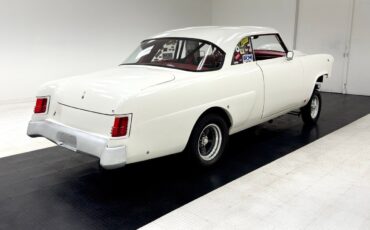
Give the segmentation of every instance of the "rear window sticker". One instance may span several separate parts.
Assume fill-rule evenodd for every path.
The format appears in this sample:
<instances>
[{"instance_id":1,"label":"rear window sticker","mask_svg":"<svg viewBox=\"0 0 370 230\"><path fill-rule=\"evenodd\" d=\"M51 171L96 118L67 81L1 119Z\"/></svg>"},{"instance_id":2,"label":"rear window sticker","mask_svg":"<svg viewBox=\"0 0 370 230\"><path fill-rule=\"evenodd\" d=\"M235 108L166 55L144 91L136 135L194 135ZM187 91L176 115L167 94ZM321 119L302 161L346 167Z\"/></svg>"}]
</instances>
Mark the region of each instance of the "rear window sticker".
<instances>
[{"instance_id":1,"label":"rear window sticker","mask_svg":"<svg viewBox=\"0 0 370 230\"><path fill-rule=\"evenodd\" d=\"M173 59L173 53L169 52L163 52L162 57L163 55L163 60L169 60Z\"/></svg>"},{"instance_id":2,"label":"rear window sticker","mask_svg":"<svg viewBox=\"0 0 370 230\"><path fill-rule=\"evenodd\" d=\"M245 53L252 53L252 50L250 45L247 45L245 48Z\"/></svg>"},{"instance_id":3,"label":"rear window sticker","mask_svg":"<svg viewBox=\"0 0 370 230\"><path fill-rule=\"evenodd\" d=\"M252 48L249 37L246 37L242 38L235 48L235 50L233 56L232 64L240 64L254 61L253 55L252 52Z\"/></svg>"},{"instance_id":4,"label":"rear window sticker","mask_svg":"<svg viewBox=\"0 0 370 230\"><path fill-rule=\"evenodd\" d=\"M241 57L240 53L237 53L234 58L236 60L234 61L238 61L242 58Z\"/></svg>"},{"instance_id":5,"label":"rear window sticker","mask_svg":"<svg viewBox=\"0 0 370 230\"><path fill-rule=\"evenodd\" d=\"M242 47L243 47L247 44L249 43L249 39L250 38L246 37L244 38L240 41L241 48Z\"/></svg>"},{"instance_id":6,"label":"rear window sticker","mask_svg":"<svg viewBox=\"0 0 370 230\"><path fill-rule=\"evenodd\" d=\"M245 63L254 61L253 60L253 54L246 54L244 55L243 56L243 62Z\"/></svg>"}]
</instances>

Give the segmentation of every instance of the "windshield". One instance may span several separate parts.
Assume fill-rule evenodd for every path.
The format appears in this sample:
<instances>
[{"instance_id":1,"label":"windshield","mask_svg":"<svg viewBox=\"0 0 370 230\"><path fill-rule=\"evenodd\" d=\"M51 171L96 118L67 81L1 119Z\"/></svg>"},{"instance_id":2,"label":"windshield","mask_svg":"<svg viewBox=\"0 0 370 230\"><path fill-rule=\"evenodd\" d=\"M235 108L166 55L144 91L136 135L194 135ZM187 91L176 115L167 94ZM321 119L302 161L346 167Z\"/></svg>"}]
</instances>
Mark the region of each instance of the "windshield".
<instances>
[{"instance_id":1,"label":"windshield","mask_svg":"<svg viewBox=\"0 0 370 230\"><path fill-rule=\"evenodd\" d=\"M145 40L141 44L127 59L122 65L151 65L178 69L190 71L208 71L220 69L223 64L225 54L223 51L213 44L205 41L193 39L179 38L161 38L157 39Z\"/></svg>"}]
</instances>

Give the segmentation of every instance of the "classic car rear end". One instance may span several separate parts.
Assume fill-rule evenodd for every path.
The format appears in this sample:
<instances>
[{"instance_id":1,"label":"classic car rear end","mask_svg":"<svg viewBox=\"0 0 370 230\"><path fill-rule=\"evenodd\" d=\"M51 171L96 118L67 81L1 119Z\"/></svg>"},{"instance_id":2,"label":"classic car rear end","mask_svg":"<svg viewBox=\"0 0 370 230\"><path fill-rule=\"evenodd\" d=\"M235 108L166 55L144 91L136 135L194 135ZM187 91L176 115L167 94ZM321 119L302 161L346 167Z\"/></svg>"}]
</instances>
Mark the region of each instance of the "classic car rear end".
<instances>
[{"instance_id":1,"label":"classic car rear end","mask_svg":"<svg viewBox=\"0 0 370 230\"><path fill-rule=\"evenodd\" d=\"M103 167L110 168L115 168L125 165L126 161L126 150L125 146L116 142L121 138L126 138L129 134L129 127L131 120L131 115L114 116L110 115L97 113L63 105L53 100L49 104L48 113L42 114L35 113L29 124L27 132L29 136L34 137L40 136L45 137L59 145L74 151L80 151L100 158L100 163Z\"/></svg>"},{"instance_id":2,"label":"classic car rear end","mask_svg":"<svg viewBox=\"0 0 370 230\"><path fill-rule=\"evenodd\" d=\"M321 98L316 86L330 76L333 59L331 55L307 55L297 52L288 51L277 31L269 28L257 27L197 27L170 31L143 41L140 45L124 63L115 69L53 82L44 85L37 93L38 98L34 114L28 128L28 135L32 137L41 136L74 151L80 151L100 158L100 165L110 169L137 162L185 151L198 163L204 166L214 165L221 157L230 135L298 109L306 124L315 124L320 116Z\"/></svg>"},{"instance_id":3,"label":"classic car rear end","mask_svg":"<svg viewBox=\"0 0 370 230\"><path fill-rule=\"evenodd\" d=\"M28 135L32 137L40 136L45 137L59 145L74 151L79 151L93 155L100 158L100 164L106 168L114 168L123 166L126 162L126 147L123 142L130 134L130 127L133 115L122 106L123 103L143 89L158 84L174 80L174 76L165 71L155 70L148 71L144 69L139 70L134 67L109 70L92 75L54 82L46 85L39 91L33 116L28 128Z\"/></svg>"}]
</instances>

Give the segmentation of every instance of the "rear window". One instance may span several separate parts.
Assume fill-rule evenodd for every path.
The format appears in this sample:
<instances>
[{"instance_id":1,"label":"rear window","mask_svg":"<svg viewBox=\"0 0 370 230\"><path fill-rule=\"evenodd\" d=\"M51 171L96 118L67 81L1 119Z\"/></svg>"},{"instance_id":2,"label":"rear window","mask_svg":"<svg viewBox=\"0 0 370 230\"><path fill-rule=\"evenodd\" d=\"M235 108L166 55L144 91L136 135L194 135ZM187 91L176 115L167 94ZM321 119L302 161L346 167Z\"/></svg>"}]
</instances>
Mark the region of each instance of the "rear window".
<instances>
[{"instance_id":1,"label":"rear window","mask_svg":"<svg viewBox=\"0 0 370 230\"><path fill-rule=\"evenodd\" d=\"M177 38L160 38L158 39L154 39L143 41L140 45L127 59L122 65L151 65L190 71L211 71L220 69L223 65L225 54L222 50L215 45L209 42L195 39Z\"/></svg>"}]
</instances>

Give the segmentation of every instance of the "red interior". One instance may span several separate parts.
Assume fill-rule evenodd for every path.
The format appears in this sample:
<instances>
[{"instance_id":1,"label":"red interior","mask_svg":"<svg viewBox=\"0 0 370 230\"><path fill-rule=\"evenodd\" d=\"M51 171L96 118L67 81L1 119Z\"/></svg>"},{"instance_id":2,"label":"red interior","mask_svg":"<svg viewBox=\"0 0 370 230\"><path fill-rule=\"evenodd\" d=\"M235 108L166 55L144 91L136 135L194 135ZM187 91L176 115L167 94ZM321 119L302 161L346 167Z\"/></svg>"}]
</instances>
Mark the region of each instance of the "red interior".
<instances>
[{"instance_id":1,"label":"red interior","mask_svg":"<svg viewBox=\"0 0 370 230\"><path fill-rule=\"evenodd\" d=\"M255 53L255 57L257 61L259 60L263 60L275 58L287 56L285 52L269 50L255 50L254 53Z\"/></svg>"},{"instance_id":2,"label":"red interior","mask_svg":"<svg viewBox=\"0 0 370 230\"><path fill-rule=\"evenodd\" d=\"M190 70L190 71L194 71L198 70L202 71L207 70L210 68L215 68L216 65L217 67L217 63L222 64L222 59L223 57L219 55L208 55L201 69L197 69L202 58L199 58L199 60L194 60L197 59L193 56L189 56L184 62L185 63L172 61L173 60L160 61L153 63L153 64L165 66L174 68Z\"/></svg>"},{"instance_id":3,"label":"red interior","mask_svg":"<svg viewBox=\"0 0 370 230\"><path fill-rule=\"evenodd\" d=\"M194 71L196 71L198 67L198 65L196 65L189 63L180 63L172 62L165 65L166 66L167 66L180 69L184 69ZM200 70L206 70L209 68L204 67Z\"/></svg>"}]
</instances>

